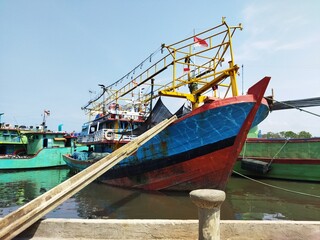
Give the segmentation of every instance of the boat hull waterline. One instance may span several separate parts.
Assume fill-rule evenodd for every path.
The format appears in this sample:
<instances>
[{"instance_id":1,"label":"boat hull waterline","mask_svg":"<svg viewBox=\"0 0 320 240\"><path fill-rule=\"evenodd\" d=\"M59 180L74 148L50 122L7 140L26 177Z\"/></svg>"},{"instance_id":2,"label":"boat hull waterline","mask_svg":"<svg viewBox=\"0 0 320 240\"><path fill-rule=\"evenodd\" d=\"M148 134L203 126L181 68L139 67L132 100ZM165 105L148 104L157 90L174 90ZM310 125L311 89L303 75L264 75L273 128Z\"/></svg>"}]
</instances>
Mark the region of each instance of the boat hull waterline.
<instances>
[{"instance_id":1,"label":"boat hull waterline","mask_svg":"<svg viewBox=\"0 0 320 240\"><path fill-rule=\"evenodd\" d=\"M55 167L62 167L67 165L63 159L63 155L72 153L75 149L72 147L62 147L58 148L44 148L40 150L37 154L33 156L17 157L12 156L6 157L0 157L0 170L16 170L37 169ZM82 148L85 151L86 147L82 146L78 148L79 152Z\"/></svg>"},{"instance_id":2,"label":"boat hull waterline","mask_svg":"<svg viewBox=\"0 0 320 240\"><path fill-rule=\"evenodd\" d=\"M207 188L224 189L233 167L245 141L248 131L267 117L269 110L267 102L262 98L270 80L270 77L266 77L250 88L247 95L228 98L207 103L177 120L142 146L132 155L119 163L99 178L101 182L116 186L149 190L170 190L187 191L199 188ZM63 155L64 159L69 167L76 171L81 171L93 163L93 162L73 159L68 155Z\"/></svg>"}]
</instances>

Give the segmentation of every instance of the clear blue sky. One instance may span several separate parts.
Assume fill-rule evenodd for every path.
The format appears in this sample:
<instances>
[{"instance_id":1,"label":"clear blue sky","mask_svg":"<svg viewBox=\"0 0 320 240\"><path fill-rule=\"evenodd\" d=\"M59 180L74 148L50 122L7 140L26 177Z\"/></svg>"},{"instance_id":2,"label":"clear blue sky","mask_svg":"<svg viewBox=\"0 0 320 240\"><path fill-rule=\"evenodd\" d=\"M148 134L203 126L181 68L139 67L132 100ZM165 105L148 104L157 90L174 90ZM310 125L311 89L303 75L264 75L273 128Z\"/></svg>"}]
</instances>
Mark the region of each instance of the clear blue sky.
<instances>
[{"instance_id":1,"label":"clear blue sky","mask_svg":"<svg viewBox=\"0 0 320 240\"><path fill-rule=\"evenodd\" d=\"M94 0L54 0L0 0L0 112L6 113L1 120L15 124L34 125L41 123L44 108L50 110L52 115L47 119L48 128L56 130L59 124L64 124L64 131L79 131L83 122L88 120L81 108L90 98L89 90L99 91L98 83L107 85L122 77L163 43L169 44L191 35L194 29L198 32L219 24L223 15L229 25L243 24L244 29L234 37L235 60L238 65L244 65L244 90L266 75L273 77L267 95L274 89L275 98L279 101L314 97L320 96L320 81L317 72L320 67L320 0L308 0L230 1L150 0L124 0L120 1ZM305 130L320 137L320 118L294 110L273 112L259 127L264 132L274 132L291 130L297 132ZM306 109L320 115L320 107ZM240 75L239 80L240 93L242 88Z\"/></svg>"}]
</instances>

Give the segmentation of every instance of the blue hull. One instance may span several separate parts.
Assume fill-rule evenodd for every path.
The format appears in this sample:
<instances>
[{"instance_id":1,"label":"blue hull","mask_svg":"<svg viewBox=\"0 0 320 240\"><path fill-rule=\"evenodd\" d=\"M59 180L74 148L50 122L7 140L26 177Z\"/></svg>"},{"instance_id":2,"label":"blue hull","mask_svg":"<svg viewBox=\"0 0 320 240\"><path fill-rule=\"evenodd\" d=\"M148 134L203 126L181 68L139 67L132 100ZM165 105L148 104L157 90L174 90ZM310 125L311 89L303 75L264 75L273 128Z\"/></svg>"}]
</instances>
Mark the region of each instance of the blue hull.
<instances>
[{"instance_id":1,"label":"blue hull","mask_svg":"<svg viewBox=\"0 0 320 240\"><path fill-rule=\"evenodd\" d=\"M232 146L243 124L254 104L245 102L219 108L215 108L190 117L186 117L182 120L170 126L139 148L135 154L123 160L104 175L102 179L110 179L141 174L166 167L208 154L215 151ZM252 127L257 125L268 116L269 109L267 105L262 104L259 109L254 121Z\"/></svg>"}]
</instances>

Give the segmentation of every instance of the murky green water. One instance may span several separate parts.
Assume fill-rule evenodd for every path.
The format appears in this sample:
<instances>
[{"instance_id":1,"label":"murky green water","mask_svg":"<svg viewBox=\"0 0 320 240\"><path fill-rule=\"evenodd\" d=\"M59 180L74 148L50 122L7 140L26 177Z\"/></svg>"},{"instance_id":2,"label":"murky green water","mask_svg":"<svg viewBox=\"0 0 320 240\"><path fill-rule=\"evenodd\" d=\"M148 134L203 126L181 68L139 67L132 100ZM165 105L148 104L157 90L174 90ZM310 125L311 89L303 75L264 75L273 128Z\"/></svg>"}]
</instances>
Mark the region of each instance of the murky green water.
<instances>
[{"instance_id":1,"label":"murky green water","mask_svg":"<svg viewBox=\"0 0 320 240\"><path fill-rule=\"evenodd\" d=\"M146 192L117 188L97 183L91 184L45 216L52 218L76 218L93 219L97 218L130 219L197 219L197 208L190 202L189 193ZM221 211L221 219L274 220L320 220L320 187L320 183L312 183L288 181L260 180L266 183L294 191L315 195L319 197L308 196L290 192L264 185L239 177L231 177L226 190L227 196ZM70 177L68 169L53 169L46 170L0 173L0 217L4 216Z\"/></svg>"}]
</instances>

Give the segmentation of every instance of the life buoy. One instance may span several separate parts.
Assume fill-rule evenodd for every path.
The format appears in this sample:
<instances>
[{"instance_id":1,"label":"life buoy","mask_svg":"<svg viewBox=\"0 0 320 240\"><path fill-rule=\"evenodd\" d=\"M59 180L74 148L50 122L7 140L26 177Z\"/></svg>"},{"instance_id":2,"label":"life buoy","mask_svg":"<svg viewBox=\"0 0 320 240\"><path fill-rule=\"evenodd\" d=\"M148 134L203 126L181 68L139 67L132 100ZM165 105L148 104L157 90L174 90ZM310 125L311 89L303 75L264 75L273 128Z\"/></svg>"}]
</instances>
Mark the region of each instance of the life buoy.
<instances>
[{"instance_id":1,"label":"life buoy","mask_svg":"<svg viewBox=\"0 0 320 240\"><path fill-rule=\"evenodd\" d=\"M21 149L14 151L13 155L17 155L20 156L28 154L27 153L25 149Z\"/></svg>"},{"instance_id":2,"label":"life buoy","mask_svg":"<svg viewBox=\"0 0 320 240\"><path fill-rule=\"evenodd\" d=\"M111 104L110 104L108 108L110 109L108 110L115 110L116 109L116 105L117 104L113 103Z\"/></svg>"},{"instance_id":3,"label":"life buoy","mask_svg":"<svg viewBox=\"0 0 320 240\"><path fill-rule=\"evenodd\" d=\"M114 140L115 134L114 136L114 131L112 130L109 130L105 131L105 132L104 136L105 134L105 139L110 140Z\"/></svg>"}]
</instances>

